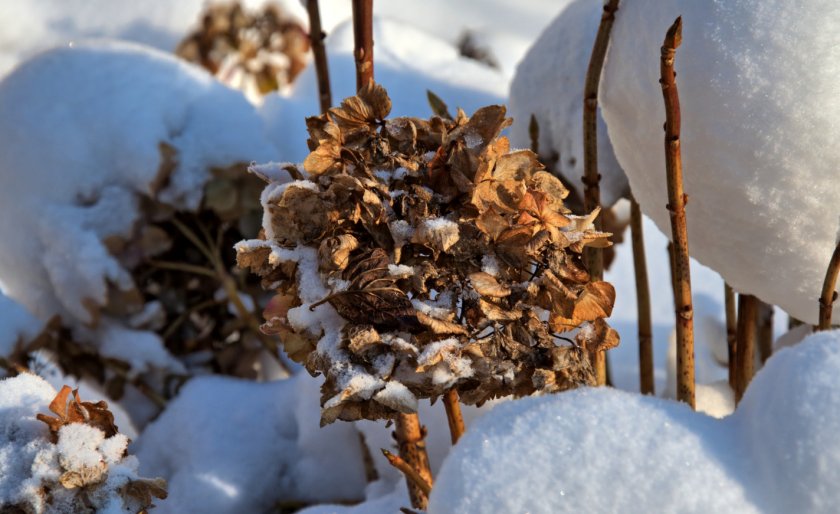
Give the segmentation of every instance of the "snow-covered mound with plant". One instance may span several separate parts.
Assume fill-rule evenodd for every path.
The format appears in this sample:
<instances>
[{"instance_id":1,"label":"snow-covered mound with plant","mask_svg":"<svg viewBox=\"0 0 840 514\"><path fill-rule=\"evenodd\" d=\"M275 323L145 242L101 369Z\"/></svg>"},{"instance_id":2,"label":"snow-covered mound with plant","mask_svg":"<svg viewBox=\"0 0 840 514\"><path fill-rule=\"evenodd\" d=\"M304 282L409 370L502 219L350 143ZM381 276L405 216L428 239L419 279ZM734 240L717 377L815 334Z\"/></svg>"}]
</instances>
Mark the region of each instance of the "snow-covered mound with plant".
<instances>
[{"instance_id":1,"label":"snow-covered mound with plant","mask_svg":"<svg viewBox=\"0 0 840 514\"><path fill-rule=\"evenodd\" d=\"M815 334L795 348L786 349L773 356L753 381L735 413L720 421L692 412L686 405L609 389L590 389L502 404L473 425L444 463L431 497L429 513L508 512L830 512L840 500L836 485L840 477L840 446L835 435L840 428L840 397L835 378L840 371L840 331Z\"/></svg>"},{"instance_id":2,"label":"snow-covered mound with plant","mask_svg":"<svg viewBox=\"0 0 840 514\"><path fill-rule=\"evenodd\" d=\"M539 153L544 163L561 174L577 190L582 191L583 161L583 95L585 78L593 44L603 10L601 2L589 0L577 0L563 9L560 14L543 32L519 64L510 88L510 112L515 121L511 129L511 142L517 148L531 147L530 116L535 115L539 128ZM608 137L606 125L599 112L598 119L598 167L601 174L601 203L609 207L628 192L627 180L616 159Z\"/></svg>"},{"instance_id":3,"label":"snow-covered mound with plant","mask_svg":"<svg viewBox=\"0 0 840 514\"><path fill-rule=\"evenodd\" d=\"M165 484L162 480L141 479L137 473L138 463L136 458L127 454L128 438L117 431L106 405L82 402L76 396L67 404L69 387L58 394L46 381L33 374L23 374L0 381L0 506L8 507L13 512L54 513L100 513L137 512L149 507L152 496L166 497ZM48 405L57 417L40 414Z\"/></svg>"},{"instance_id":4,"label":"snow-covered mound with plant","mask_svg":"<svg viewBox=\"0 0 840 514\"><path fill-rule=\"evenodd\" d=\"M211 167L224 167L254 159L267 160L274 156L273 148L264 135L259 117L242 95L219 84L201 70L162 53L132 44L100 41L48 51L20 66L0 84L0 202L4 206L0 230L0 280L7 292L41 318L58 313L85 322L94 322L94 310L107 302L109 290L126 291L134 286L128 273L108 252L107 237L130 237L142 209L141 197L150 197L179 209L197 208Z\"/></svg>"},{"instance_id":5,"label":"snow-covered mound with plant","mask_svg":"<svg viewBox=\"0 0 840 514\"><path fill-rule=\"evenodd\" d=\"M408 24L381 18L374 18L375 64L376 81L391 92L395 116L411 116L428 117L432 112L427 99L427 90L434 92L449 105L453 115L457 106L470 113L484 105L502 103L506 95L507 79L499 72L477 62L460 56L454 46ZM265 119L269 130L283 160L301 163L308 154L305 118L320 113L316 72L313 65L301 72L288 96L276 94L267 96L260 112ZM356 93L355 81L347 79L355 76L354 46L352 24L346 21L334 29L325 41L334 105Z\"/></svg>"},{"instance_id":6,"label":"snow-covered mound with plant","mask_svg":"<svg viewBox=\"0 0 840 514\"><path fill-rule=\"evenodd\" d=\"M690 253L697 259L721 273L734 288L778 305L800 320L816 322L821 284L838 232L840 181L836 180L840 149L835 143L840 135L840 98L836 95L840 69L840 47L837 43L840 4L831 0L809 0L801 2L742 0L723 2L697 2L685 0L637 0L624 2L618 12L602 81L602 106L615 152L645 213L669 234L662 127L665 117L662 96L658 83L660 47L667 29L679 14L683 16L683 42L676 55L676 71L682 109L682 145Z\"/></svg>"}]
</instances>

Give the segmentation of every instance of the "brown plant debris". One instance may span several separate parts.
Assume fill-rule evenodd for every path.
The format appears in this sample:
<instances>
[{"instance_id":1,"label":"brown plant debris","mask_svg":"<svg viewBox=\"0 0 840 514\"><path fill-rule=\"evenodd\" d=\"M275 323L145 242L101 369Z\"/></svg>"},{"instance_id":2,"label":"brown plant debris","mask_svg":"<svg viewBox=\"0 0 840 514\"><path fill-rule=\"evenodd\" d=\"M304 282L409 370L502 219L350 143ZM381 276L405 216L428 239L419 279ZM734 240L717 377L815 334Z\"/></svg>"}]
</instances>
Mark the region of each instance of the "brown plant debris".
<instances>
[{"instance_id":1,"label":"brown plant debris","mask_svg":"<svg viewBox=\"0 0 840 514\"><path fill-rule=\"evenodd\" d=\"M225 82L241 89L252 89L264 94L280 89L292 83L305 66L310 45L308 36L297 20L290 17L277 5L268 3L259 11L248 11L238 2L224 3L211 3L203 14L199 27L179 44L175 53L186 60L199 64Z\"/></svg>"},{"instance_id":2,"label":"brown plant debris","mask_svg":"<svg viewBox=\"0 0 840 514\"><path fill-rule=\"evenodd\" d=\"M37 419L47 424L50 429L51 439L54 444L58 439L58 433L62 426L72 423L84 423L102 430L106 438L114 435L119 431L114 422L114 416L108 409L106 401L100 401L96 403L88 402L82 402L78 394L78 389L72 391L72 399L68 402L68 398L71 392L71 387L64 385L50 405L48 409L57 416L50 416L43 414L38 414Z\"/></svg>"},{"instance_id":3,"label":"brown plant debris","mask_svg":"<svg viewBox=\"0 0 840 514\"><path fill-rule=\"evenodd\" d=\"M573 215L562 203L568 191L558 179L546 172L531 150L511 151L502 131L509 123L503 106L485 106L468 118L460 109L452 119L387 118L392 105L384 88L372 83L324 115L308 118L310 154L302 165L309 178L284 184L270 180L263 196L265 238L238 243L238 264L255 272L277 294L264 329L283 334L288 354L313 373L327 376L322 391L322 421L386 418L416 411L417 398L437 397L454 388L465 404L480 404L495 397L560 391L595 382L586 351L608 349L618 344L618 334L603 320L611 314L615 293L609 282L591 281L580 255L586 246L609 246L608 235L592 228L598 209L584 216Z\"/></svg>"}]
</instances>

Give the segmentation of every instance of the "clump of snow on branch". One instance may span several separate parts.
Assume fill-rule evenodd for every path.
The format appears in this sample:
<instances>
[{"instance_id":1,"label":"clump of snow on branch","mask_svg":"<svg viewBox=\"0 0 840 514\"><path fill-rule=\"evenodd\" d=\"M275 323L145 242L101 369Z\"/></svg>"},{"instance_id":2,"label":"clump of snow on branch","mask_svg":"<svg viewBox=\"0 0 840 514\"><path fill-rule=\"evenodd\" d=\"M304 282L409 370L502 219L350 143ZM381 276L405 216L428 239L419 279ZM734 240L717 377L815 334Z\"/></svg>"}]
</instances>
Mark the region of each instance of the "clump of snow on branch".
<instances>
[{"instance_id":1,"label":"clump of snow on branch","mask_svg":"<svg viewBox=\"0 0 840 514\"><path fill-rule=\"evenodd\" d=\"M679 14L683 19L683 40L675 58L682 113L682 153L685 190L690 199L686 209L691 255L718 272L739 292L753 294L810 324L817 321L817 303L825 271L836 243L840 189L835 164L840 158L838 119L840 104L836 91L840 68L840 47L836 43L840 5L830 0L810 0L803 2L740 0L728 2L696 2L689 0L640 0L623 4L616 18L602 81L602 107L616 155L644 212L653 219L663 232L669 233L662 128L665 116L659 81L659 56L664 34Z\"/></svg>"}]
</instances>

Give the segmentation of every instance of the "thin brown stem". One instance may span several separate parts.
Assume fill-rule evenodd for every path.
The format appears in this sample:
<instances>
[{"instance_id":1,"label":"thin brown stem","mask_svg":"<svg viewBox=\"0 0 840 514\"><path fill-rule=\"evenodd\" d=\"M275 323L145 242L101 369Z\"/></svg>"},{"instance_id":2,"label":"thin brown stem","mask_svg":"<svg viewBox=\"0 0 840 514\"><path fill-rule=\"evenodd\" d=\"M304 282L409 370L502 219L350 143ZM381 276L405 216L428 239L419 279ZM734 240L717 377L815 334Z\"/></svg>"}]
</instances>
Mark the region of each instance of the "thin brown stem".
<instances>
[{"instance_id":1,"label":"thin brown stem","mask_svg":"<svg viewBox=\"0 0 840 514\"><path fill-rule=\"evenodd\" d=\"M737 341L737 305L734 290L727 282L724 285L725 309L725 313L727 337L728 379L729 384L734 390L736 373L735 360Z\"/></svg>"},{"instance_id":2,"label":"thin brown stem","mask_svg":"<svg viewBox=\"0 0 840 514\"><path fill-rule=\"evenodd\" d=\"M432 484L432 477L425 442L425 430L421 425L417 414L405 414L399 413L396 419L396 427L394 435L398 445L400 457L428 484ZM427 509L428 497L428 491L408 478L407 483L412 507L423 510Z\"/></svg>"},{"instance_id":3,"label":"thin brown stem","mask_svg":"<svg viewBox=\"0 0 840 514\"><path fill-rule=\"evenodd\" d=\"M383 455L388 459L389 463L404 474L409 482L413 484L427 496L431 493L431 484L424 479L415 469L404 460L398 456L385 449L381 449Z\"/></svg>"},{"instance_id":4,"label":"thin brown stem","mask_svg":"<svg viewBox=\"0 0 840 514\"><path fill-rule=\"evenodd\" d=\"M640 389L641 394L655 394L652 330L651 304L643 234L642 216L639 204L631 197L631 217L630 224L635 276L638 322Z\"/></svg>"},{"instance_id":5,"label":"thin brown stem","mask_svg":"<svg viewBox=\"0 0 840 514\"><path fill-rule=\"evenodd\" d=\"M772 305L763 302L759 300L758 303L757 327L758 333L758 347L760 359L762 364L772 355L773 349L773 328L774 310Z\"/></svg>"},{"instance_id":6,"label":"thin brown stem","mask_svg":"<svg viewBox=\"0 0 840 514\"><path fill-rule=\"evenodd\" d=\"M465 425L460 405L458 391L451 389L444 394L443 401L449 426L452 445L456 444L465 431Z\"/></svg>"},{"instance_id":7,"label":"thin brown stem","mask_svg":"<svg viewBox=\"0 0 840 514\"><path fill-rule=\"evenodd\" d=\"M608 46L611 29L615 19L615 14L618 9L619 0L609 0L605 6L590 56L584 87L583 110L584 173L583 180L585 188L584 195L584 207L588 213L600 207L600 175L598 167L597 142L597 119L598 93L602 69ZM603 276L603 249L588 248L586 253L589 271L593 280L601 280ZM607 381L606 359L605 352L593 352L591 357L598 385L606 385ZM600 215L594 222L596 230L602 230L602 221Z\"/></svg>"},{"instance_id":8,"label":"thin brown stem","mask_svg":"<svg viewBox=\"0 0 840 514\"><path fill-rule=\"evenodd\" d=\"M819 302L820 306L819 311L819 323L818 328L820 331L830 329L832 317L833 304L837 297L836 289L838 278L840 275L840 242L838 242L827 269Z\"/></svg>"},{"instance_id":9,"label":"thin brown stem","mask_svg":"<svg viewBox=\"0 0 840 514\"><path fill-rule=\"evenodd\" d=\"M665 107L666 117L664 142L666 158L666 170L670 215L674 248L674 271L676 276L675 291L677 346L677 399L695 407L693 310L691 292L689 255L685 207L688 197L684 194L680 142L680 105L674 69L675 53L681 42L682 17L675 21L666 34L661 51L660 71L661 75L660 81Z\"/></svg>"},{"instance_id":10,"label":"thin brown stem","mask_svg":"<svg viewBox=\"0 0 840 514\"><path fill-rule=\"evenodd\" d=\"M327 57L324 42L326 35L322 29L320 13L318 0L307 0L307 6L310 28L310 34L309 34L317 78L320 107L322 113L326 113L332 105L332 101Z\"/></svg>"},{"instance_id":11,"label":"thin brown stem","mask_svg":"<svg viewBox=\"0 0 840 514\"><path fill-rule=\"evenodd\" d=\"M757 326L758 300L754 295L740 294L738 298L738 324L735 361L735 379L734 390L736 403L740 401L750 382L754 373L754 366Z\"/></svg>"},{"instance_id":12,"label":"thin brown stem","mask_svg":"<svg viewBox=\"0 0 840 514\"><path fill-rule=\"evenodd\" d=\"M357 91L373 80L374 76L373 45L373 0L352 0L353 23L354 33L354 54L356 65L356 79Z\"/></svg>"}]
</instances>

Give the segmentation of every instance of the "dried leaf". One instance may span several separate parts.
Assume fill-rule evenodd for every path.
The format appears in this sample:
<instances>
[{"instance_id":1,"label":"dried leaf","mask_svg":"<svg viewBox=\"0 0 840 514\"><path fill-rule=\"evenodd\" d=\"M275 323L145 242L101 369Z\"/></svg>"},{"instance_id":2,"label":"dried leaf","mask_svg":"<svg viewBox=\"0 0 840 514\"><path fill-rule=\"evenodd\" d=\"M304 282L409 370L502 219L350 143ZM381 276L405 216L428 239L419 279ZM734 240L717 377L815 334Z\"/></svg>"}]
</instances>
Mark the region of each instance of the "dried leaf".
<instances>
[{"instance_id":1,"label":"dried leaf","mask_svg":"<svg viewBox=\"0 0 840 514\"><path fill-rule=\"evenodd\" d=\"M495 277L485 272L477 272L469 275L469 279L474 290L481 296L496 298L502 298L510 295L511 291L510 286L499 284Z\"/></svg>"}]
</instances>

